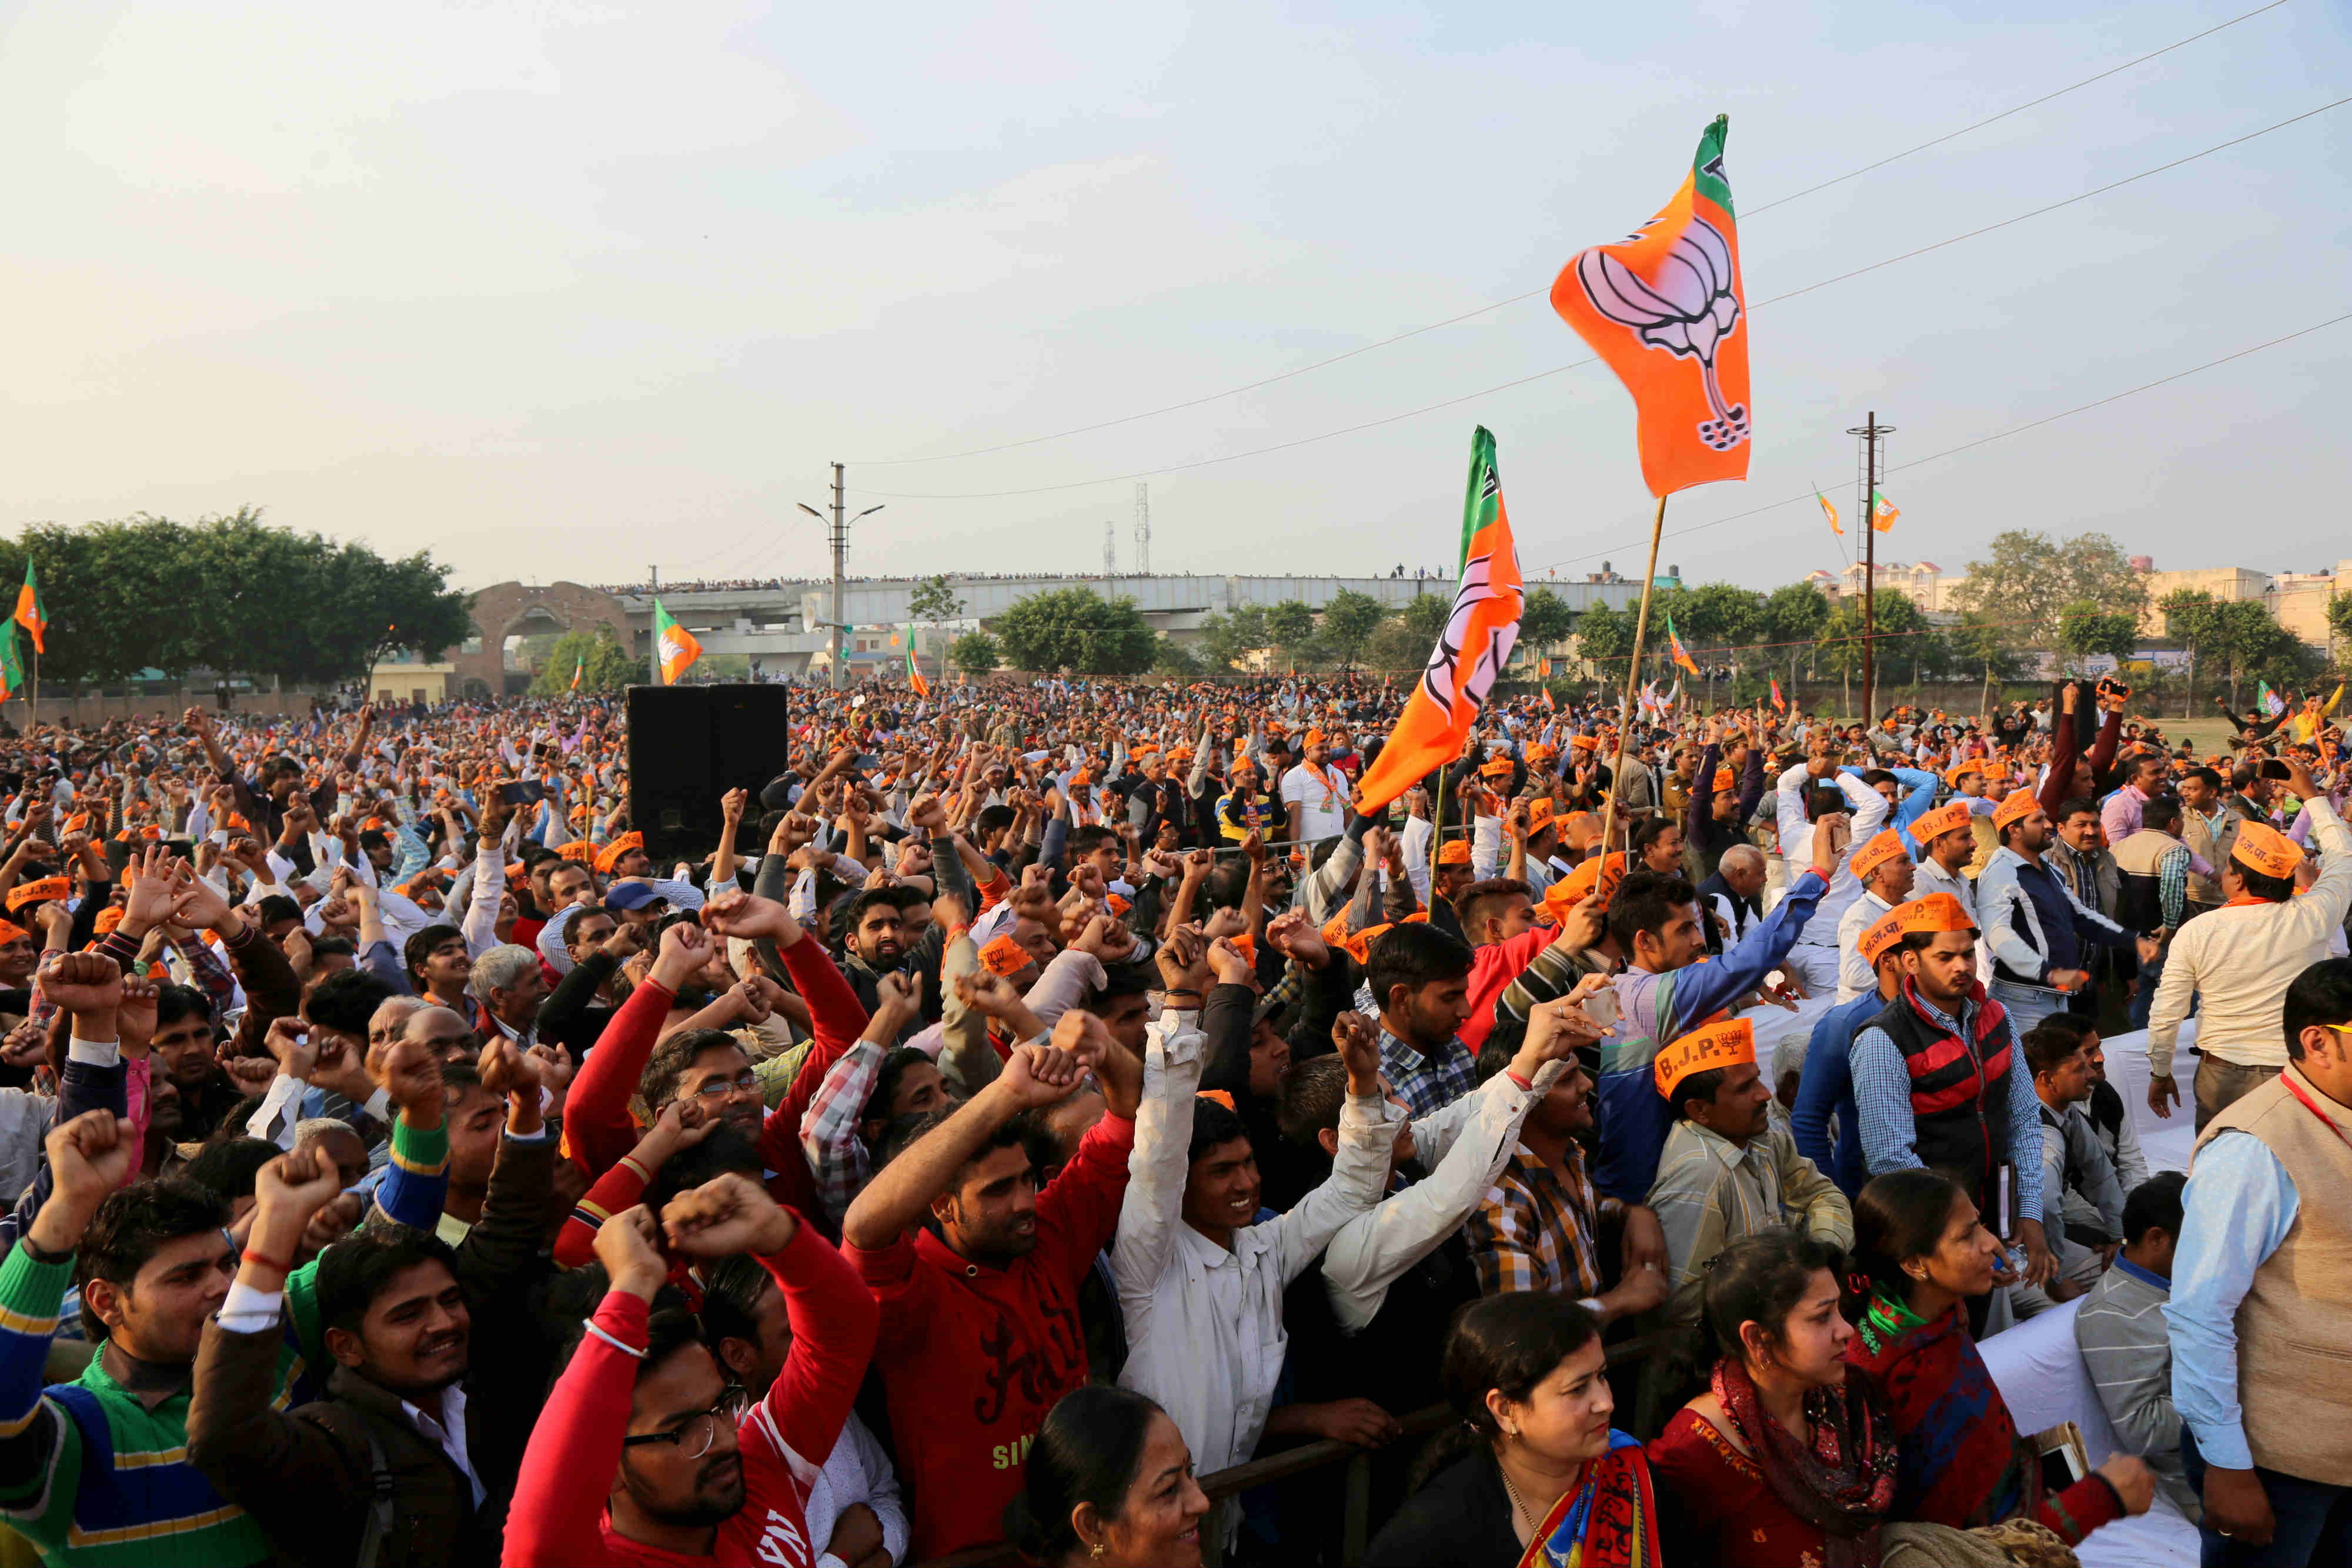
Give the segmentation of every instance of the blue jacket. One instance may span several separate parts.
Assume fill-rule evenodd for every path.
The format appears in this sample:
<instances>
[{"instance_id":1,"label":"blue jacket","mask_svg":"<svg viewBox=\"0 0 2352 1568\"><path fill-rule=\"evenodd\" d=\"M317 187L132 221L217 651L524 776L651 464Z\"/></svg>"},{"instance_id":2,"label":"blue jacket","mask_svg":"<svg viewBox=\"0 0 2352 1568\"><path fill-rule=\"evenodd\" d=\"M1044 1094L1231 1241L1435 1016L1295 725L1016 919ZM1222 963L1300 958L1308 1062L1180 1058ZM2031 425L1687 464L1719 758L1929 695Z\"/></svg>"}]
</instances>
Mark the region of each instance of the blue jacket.
<instances>
[{"instance_id":1,"label":"blue jacket","mask_svg":"<svg viewBox=\"0 0 2352 1568\"><path fill-rule=\"evenodd\" d=\"M1618 973L1612 984L1622 1017L1619 1038L1602 1040L1596 1092L1596 1119L1601 1143L1591 1179L1598 1194L1631 1203L1645 1203L1675 1114L1655 1084L1654 1063L1661 1043L1671 1043L1761 984L1766 975L1783 961L1826 889L1821 877L1809 868L1767 916L1722 956L1661 974L1630 969Z\"/></svg>"},{"instance_id":2,"label":"blue jacket","mask_svg":"<svg viewBox=\"0 0 2352 1568\"><path fill-rule=\"evenodd\" d=\"M1855 1033L1885 1008L1875 988L1821 1016L1811 1033L1790 1124L1798 1150L1832 1178L1850 1199L1856 1197L1868 1176L1849 1061L1849 1047ZM1838 1134L1832 1145L1828 1123L1834 1114Z\"/></svg>"}]
</instances>

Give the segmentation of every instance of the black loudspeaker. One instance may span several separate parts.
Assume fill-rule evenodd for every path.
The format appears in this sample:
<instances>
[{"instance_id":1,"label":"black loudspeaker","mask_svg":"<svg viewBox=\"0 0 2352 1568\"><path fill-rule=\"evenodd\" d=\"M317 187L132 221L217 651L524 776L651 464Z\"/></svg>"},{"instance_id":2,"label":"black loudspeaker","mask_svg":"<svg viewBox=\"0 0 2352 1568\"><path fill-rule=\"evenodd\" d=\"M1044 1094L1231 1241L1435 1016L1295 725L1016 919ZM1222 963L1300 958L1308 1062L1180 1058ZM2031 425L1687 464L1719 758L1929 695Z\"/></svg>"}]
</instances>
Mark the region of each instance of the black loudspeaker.
<instances>
[{"instance_id":1,"label":"black loudspeaker","mask_svg":"<svg viewBox=\"0 0 2352 1568\"><path fill-rule=\"evenodd\" d=\"M696 859L714 850L723 825L721 799L730 788L742 787L756 803L761 789L788 767L791 737L787 708L789 688L779 684L629 686L626 696L630 820L662 873L672 858ZM759 813L748 810L738 850L755 860L765 845L749 843Z\"/></svg>"}]
</instances>

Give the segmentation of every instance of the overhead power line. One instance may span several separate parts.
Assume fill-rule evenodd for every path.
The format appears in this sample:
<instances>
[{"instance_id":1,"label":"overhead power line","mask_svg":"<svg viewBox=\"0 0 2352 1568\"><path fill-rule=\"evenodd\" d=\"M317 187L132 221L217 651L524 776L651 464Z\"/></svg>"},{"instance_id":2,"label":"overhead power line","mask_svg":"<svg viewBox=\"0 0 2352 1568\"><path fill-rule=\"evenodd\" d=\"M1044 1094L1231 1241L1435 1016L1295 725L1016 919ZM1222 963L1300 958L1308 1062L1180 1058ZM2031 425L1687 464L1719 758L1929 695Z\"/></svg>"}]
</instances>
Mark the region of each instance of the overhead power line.
<instances>
[{"instance_id":1,"label":"overhead power line","mask_svg":"<svg viewBox=\"0 0 2352 1568\"><path fill-rule=\"evenodd\" d=\"M1514 389L1601 361L1595 355L1406 411L1315 434L1243 451L1125 473L1045 486L969 493L903 493L858 488L856 494L891 499L960 500L1013 497L1058 492L1183 472L1276 453L1388 425ZM1750 304L1751 310L1776 304L2077 204L2247 142L2351 103L2351 95L2125 178L1969 231Z\"/></svg>"},{"instance_id":2,"label":"overhead power line","mask_svg":"<svg viewBox=\"0 0 2352 1568\"><path fill-rule=\"evenodd\" d=\"M1045 444L1186 410L1265 388L1549 293L1549 285L1499 299L1454 317L1412 328L1321 360L1193 398L1050 434L952 453L896 458L852 460L851 466L911 465L991 455ZM2056 99L2221 32L2285 4L2288 0L2273 1L2078 81L1820 183L1740 212L1743 221L1873 172Z\"/></svg>"},{"instance_id":3,"label":"overhead power line","mask_svg":"<svg viewBox=\"0 0 2352 1568\"><path fill-rule=\"evenodd\" d=\"M2347 312L2203 363L2013 427L1889 467L1886 473L1898 473L2000 441L2165 385L2351 320L2352 312ZM1815 498L1811 489L1805 492L1706 522L1670 530L1661 537L1675 538L1711 529ZM1613 556L1638 546L1632 540L1618 546L1528 568L1528 571L1545 571Z\"/></svg>"}]
</instances>

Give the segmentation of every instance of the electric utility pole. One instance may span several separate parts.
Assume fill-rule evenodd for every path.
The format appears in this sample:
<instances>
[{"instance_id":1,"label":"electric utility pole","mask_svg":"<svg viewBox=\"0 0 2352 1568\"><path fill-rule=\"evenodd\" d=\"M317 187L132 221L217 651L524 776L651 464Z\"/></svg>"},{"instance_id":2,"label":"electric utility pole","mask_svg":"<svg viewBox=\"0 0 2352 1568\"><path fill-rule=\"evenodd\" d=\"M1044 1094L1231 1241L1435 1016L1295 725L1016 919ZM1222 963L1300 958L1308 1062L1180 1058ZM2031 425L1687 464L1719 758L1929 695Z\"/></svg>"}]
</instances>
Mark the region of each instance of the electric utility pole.
<instances>
[{"instance_id":1,"label":"electric utility pole","mask_svg":"<svg viewBox=\"0 0 2352 1568\"><path fill-rule=\"evenodd\" d=\"M833 474L830 517L805 503L797 503L801 509L828 525L828 539L832 562L830 686L837 690L844 685L844 569L849 525L884 508L880 503L851 517L845 517L844 465L837 462L831 465Z\"/></svg>"},{"instance_id":2,"label":"electric utility pole","mask_svg":"<svg viewBox=\"0 0 2352 1568\"><path fill-rule=\"evenodd\" d=\"M1861 438L1862 490L1858 509L1864 549L1864 559L1862 718L1866 726L1874 723L1874 541L1876 531L1876 476L1880 467L1881 442L1895 427L1879 424L1872 410L1864 427L1851 427L1847 433Z\"/></svg>"}]
</instances>

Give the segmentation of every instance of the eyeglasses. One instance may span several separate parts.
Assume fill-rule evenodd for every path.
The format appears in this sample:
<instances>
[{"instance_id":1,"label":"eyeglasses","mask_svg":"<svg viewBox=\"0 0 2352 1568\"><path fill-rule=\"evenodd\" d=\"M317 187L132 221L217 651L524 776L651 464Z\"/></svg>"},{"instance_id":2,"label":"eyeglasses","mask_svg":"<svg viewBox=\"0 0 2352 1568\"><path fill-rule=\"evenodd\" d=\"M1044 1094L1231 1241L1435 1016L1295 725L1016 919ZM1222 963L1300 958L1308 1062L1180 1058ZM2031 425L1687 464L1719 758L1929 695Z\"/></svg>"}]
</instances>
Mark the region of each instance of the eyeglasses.
<instances>
[{"instance_id":1,"label":"eyeglasses","mask_svg":"<svg viewBox=\"0 0 2352 1568\"><path fill-rule=\"evenodd\" d=\"M708 1100L716 1100L738 1093L760 1093L761 1087L758 1078L751 1071L746 1071L732 1079L715 1079L705 1082L693 1091L696 1097Z\"/></svg>"},{"instance_id":2,"label":"eyeglasses","mask_svg":"<svg viewBox=\"0 0 2352 1568\"><path fill-rule=\"evenodd\" d=\"M687 1459L699 1459L711 1450L722 1422L731 1428L739 1424L750 1403L749 1391L740 1385L730 1385L711 1409L688 1416L669 1431L624 1437L624 1448L661 1444L676 1446Z\"/></svg>"}]
</instances>

